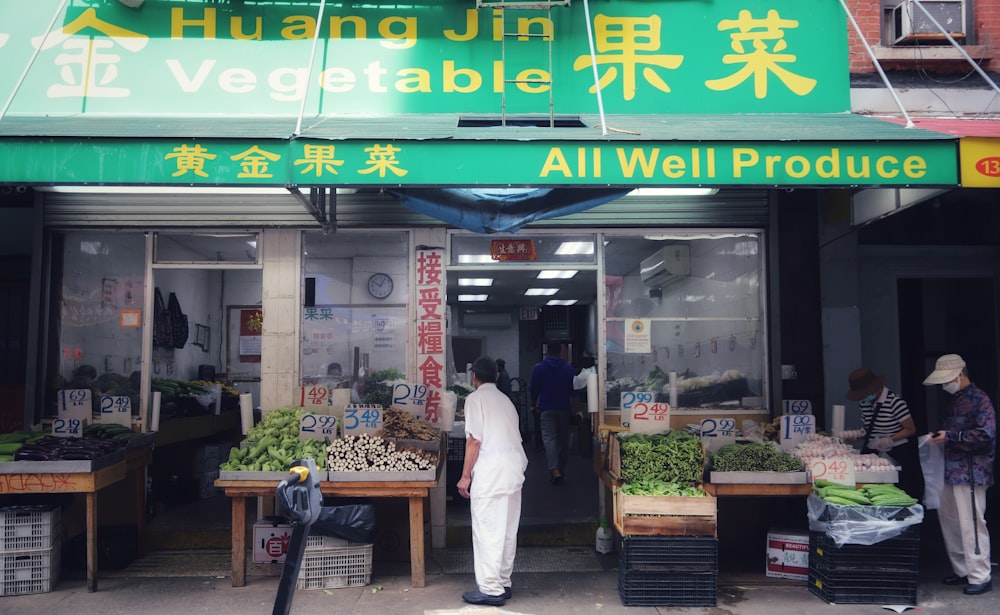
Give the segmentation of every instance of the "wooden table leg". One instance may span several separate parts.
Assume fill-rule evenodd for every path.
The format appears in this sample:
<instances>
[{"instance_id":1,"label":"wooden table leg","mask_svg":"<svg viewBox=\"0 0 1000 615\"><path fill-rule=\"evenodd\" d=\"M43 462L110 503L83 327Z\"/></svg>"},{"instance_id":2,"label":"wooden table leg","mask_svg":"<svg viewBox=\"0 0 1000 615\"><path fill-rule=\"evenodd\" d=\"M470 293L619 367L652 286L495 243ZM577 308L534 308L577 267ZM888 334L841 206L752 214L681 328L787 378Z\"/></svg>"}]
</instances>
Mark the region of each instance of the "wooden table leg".
<instances>
[{"instance_id":1,"label":"wooden table leg","mask_svg":"<svg viewBox=\"0 0 1000 615\"><path fill-rule=\"evenodd\" d=\"M146 481L147 465L142 465L135 469L136 478L135 481L136 497L137 519L137 546L138 555L142 556L146 554L145 534L146 524Z\"/></svg>"},{"instance_id":2,"label":"wooden table leg","mask_svg":"<svg viewBox=\"0 0 1000 615\"><path fill-rule=\"evenodd\" d=\"M88 592L97 592L97 496L96 492L86 492L86 550L87 584Z\"/></svg>"},{"instance_id":3,"label":"wooden table leg","mask_svg":"<svg viewBox=\"0 0 1000 615\"><path fill-rule=\"evenodd\" d=\"M232 546L232 587L242 587L246 585L246 547L245 543L246 537L246 497L240 496L232 496L232 534L231 538Z\"/></svg>"},{"instance_id":4,"label":"wooden table leg","mask_svg":"<svg viewBox=\"0 0 1000 615\"><path fill-rule=\"evenodd\" d=\"M424 535L423 508L423 497L411 496L409 500L409 508L410 526L409 530L410 538L411 564L411 586L417 588L425 587Z\"/></svg>"}]
</instances>

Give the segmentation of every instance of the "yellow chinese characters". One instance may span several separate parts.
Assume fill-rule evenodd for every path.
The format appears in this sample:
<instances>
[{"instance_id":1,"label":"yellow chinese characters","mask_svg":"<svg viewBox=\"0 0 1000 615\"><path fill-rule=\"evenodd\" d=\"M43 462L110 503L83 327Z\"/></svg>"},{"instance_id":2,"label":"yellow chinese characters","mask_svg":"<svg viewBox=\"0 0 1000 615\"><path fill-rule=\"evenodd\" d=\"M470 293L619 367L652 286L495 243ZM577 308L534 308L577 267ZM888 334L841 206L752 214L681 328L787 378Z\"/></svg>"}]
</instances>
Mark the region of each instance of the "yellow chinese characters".
<instances>
[{"instance_id":1,"label":"yellow chinese characters","mask_svg":"<svg viewBox=\"0 0 1000 615\"><path fill-rule=\"evenodd\" d=\"M238 162L243 170L237 174L237 178L270 178L274 176L269 171L269 163L277 161L281 159L281 155L272 152L268 152L255 145L250 148L240 153L230 157L233 161Z\"/></svg>"},{"instance_id":2,"label":"yellow chinese characters","mask_svg":"<svg viewBox=\"0 0 1000 615\"><path fill-rule=\"evenodd\" d=\"M375 144L374 146L366 148L364 151L369 154L369 159L367 162L368 168L357 170L361 174L370 174L376 172L382 177L386 177L386 172L389 171L400 177L405 176L408 172L406 169L398 168L399 162L396 158L396 154L402 151L401 148L391 145L385 145Z\"/></svg>"},{"instance_id":3,"label":"yellow chinese characters","mask_svg":"<svg viewBox=\"0 0 1000 615\"><path fill-rule=\"evenodd\" d=\"M334 175L338 174L337 167L342 166L345 161L336 159L334 145L317 145L305 144L303 150L303 157L294 161L295 166L306 166L299 173L303 175L314 172L316 177L320 177L326 172Z\"/></svg>"},{"instance_id":4,"label":"yellow chinese characters","mask_svg":"<svg viewBox=\"0 0 1000 615\"><path fill-rule=\"evenodd\" d=\"M661 18L656 15L646 18L624 17L612 17L597 15L594 20L597 54L596 61L598 65L611 65L599 78L598 83L602 89L617 79L620 65L624 100L632 100L636 93L636 71L642 66L642 76L647 82L663 92L671 92L670 86L653 68L677 69L685 59L683 55L651 54L642 54L648 52L659 51L661 43L660 39ZM574 62L574 70L581 70L591 66L591 55L580 55ZM591 86L590 93L596 93L596 86Z\"/></svg>"},{"instance_id":5,"label":"yellow chinese characters","mask_svg":"<svg viewBox=\"0 0 1000 615\"><path fill-rule=\"evenodd\" d=\"M175 177L187 174L189 171L201 177L208 177L209 175L204 170L206 160L214 160L218 155L209 153L207 149L200 145L182 145L173 149L172 153L166 154L165 159L169 160L172 159L176 161L177 171L171 175Z\"/></svg>"},{"instance_id":6,"label":"yellow chinese characters","mask_svg":"<svg viewBox=\"0 0 1000 615\"><path fill-rule=\"evenodd\" d=\"M755 98L761 99L767 96L769 73L773 73L782 83L799 96L807 95L816 86L816 80L793 73L780 65L796 62L797 58L794 54L783 53L788 46L784 38L784 30L798 27L799 21L781 18L776 10L771 9L765 19L754 19L749 10L741 10L737 20L720 20L717 27L719 31L736 30L731 36L731 47L736 53L723 56L722 63L735 65L744 64L742 68L728 77L706 81L705 85L710 89L719 91L732 89L753 77ZM750 43L749 49L744 43Z\"/></svg>"}]
</instances>

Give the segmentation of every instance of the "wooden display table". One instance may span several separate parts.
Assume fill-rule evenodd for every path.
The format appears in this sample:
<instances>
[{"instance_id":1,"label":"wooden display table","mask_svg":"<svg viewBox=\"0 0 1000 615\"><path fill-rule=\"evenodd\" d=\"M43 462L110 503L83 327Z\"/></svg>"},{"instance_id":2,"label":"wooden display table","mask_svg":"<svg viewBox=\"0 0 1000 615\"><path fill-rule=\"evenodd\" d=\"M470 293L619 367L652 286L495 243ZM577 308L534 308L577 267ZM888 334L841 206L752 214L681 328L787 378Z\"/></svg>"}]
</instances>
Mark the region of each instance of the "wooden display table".
<instances>
[{"instance_id":1,"label":"wooden display table","mask_svg":"<svg viewBox=\"0 0 1000 615\"><path fill-rule=\"evenodd\" d=\"M427 481L408 481L320 482L320 489L324 497L330 496L368 498L372 497L395 498L407 498L409 502L409 521L411 576L411 586L416 588L425 587L424 534L424 502L429 496L430 490L439 484L440 464L436 480ZM252 497L274 497L278 480L223 480L216 480L215 486L223 489L226 496L232 498L232 587L246 586L246 560L247 556L246 533L246 499Z\"/></svg>"},{"instance_id":2,"label":"wooden display table","mask_svg":"<svg viewBox=\"0 0 1000 615\"><path fill-rule=\"evenodd\" d=\"M117 462L90 472L56 472L0 473L0 495L11 495L71 493L83 493L86 497L86 549L87 587L89 592L97 591L97 492L112 484L124 480L129 473L134 471L136 478L137 502L137 524L140 549L142 548L145 525L145 499L146 489L145 470L151 459L151 445L126 452L124 458Z\"/></svg>"},{"instance_id":3,"label":"wooden display table","mask_svg":"<svg viewBox=\"0 0 1000 615\"><path fill-rule=\"evenodd\" d=\"M794 496L807 496L812 492L813 488L811 484L764 484L742 483L724 483L718 484L706 483L702 485L706 492L716 497L737 496L752 496L771 497Z\"/></svg>"}]
</instances>

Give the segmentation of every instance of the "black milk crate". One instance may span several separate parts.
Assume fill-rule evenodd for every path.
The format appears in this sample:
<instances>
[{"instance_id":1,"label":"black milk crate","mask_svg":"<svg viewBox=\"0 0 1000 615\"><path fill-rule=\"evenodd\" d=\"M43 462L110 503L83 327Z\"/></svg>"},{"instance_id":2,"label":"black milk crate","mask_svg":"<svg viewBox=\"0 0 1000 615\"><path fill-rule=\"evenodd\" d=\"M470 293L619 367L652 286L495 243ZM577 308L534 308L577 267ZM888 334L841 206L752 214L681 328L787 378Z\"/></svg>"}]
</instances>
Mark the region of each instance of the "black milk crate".
<instances>
[{"instance_id":1,"label":"black milk crate","mask_svg":"<svg viewBox=\"0 0 1000 615\"><path fill-rule=\"evenodd\" d=\"M811 592L830 604L872 604L917 605L917 597L918 575L916 571L904 572L886 570L872 571L849 571L834 572L817 569L810 565L808 579L808 587Z\"/></svg>"},{"instance_id":2,"label":"black milk crate","mask_svg":"<svg viewBox=\"0 0 1000 615\"><path fill-rule=\"evenodd\" d=\"M885 570L918 571L920 555L919 548L919 526L915 525L908 528L899 536L871 545L845 544L839 548L831 537L822 532L810 532L810 542L809 561L810 567L831 571L844 570L862 570L870 572Z\"/></svg>"},{"instance_id":3,"label":"black milk crate","mask_svg":"<svg viewBox=\"0 0 1000 615\"><path fill-rule=\"evenodd\" d=\"M718 539L714 537L660 536L620 536L618 545L619 559L619 568L636 572L670 571L683 572L718 572Z\"/></svg>"},{"instance_id":4,"label":"black milk crate","mask_svg":"<svg viewBox=\"0 0 1000 615\"><path fill-rule=\"evenodd\" d=\"M447 443L447 461L456 461L463 462L465 453L465 438L450 437L449 435Z\"/></svg>"},{"instance_id":5,"label":"black milk crate","mask_svg":"<svg viewBox=\"0 0 1000 615\"><path fill-rule=\"evenodd\" d=\"M618 588L621 601L624 606L674 606L678 607L717 606L717 574L708 572L695 573L665 572L636 572L619 568L619 577Z\"/></svg>"}]
</instances>

